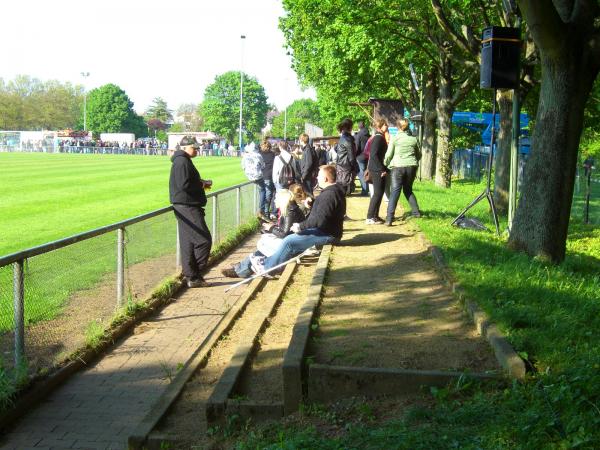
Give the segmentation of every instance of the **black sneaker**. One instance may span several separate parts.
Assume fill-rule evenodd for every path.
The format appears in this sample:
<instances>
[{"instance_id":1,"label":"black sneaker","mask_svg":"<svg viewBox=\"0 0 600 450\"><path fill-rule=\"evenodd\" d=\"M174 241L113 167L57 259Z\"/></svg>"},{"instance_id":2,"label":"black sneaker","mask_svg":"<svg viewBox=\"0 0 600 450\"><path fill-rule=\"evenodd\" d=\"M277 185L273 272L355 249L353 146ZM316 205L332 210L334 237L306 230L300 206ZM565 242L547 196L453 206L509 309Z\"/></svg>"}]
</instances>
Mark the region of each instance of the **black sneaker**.
<instances>
[{"instance_id":1,"label":"black sneaker","mask_svg":"<svg viewBox=\"0 0 600 450\"><path fill-rule=\"evenodd\" d=\"M383 224L384 222L384 220L379 217L376 217L374 218L373 219L376 224Z\"/></svg>"},{"instance_id":2,"label":"black sneaker","mask_svg":"<svg viewBox=\"0 0 600 450\"><path fill-rule=\"evenodd\" d=\"M187 284L188 288L192 288L209 287L210 285L209 283L205 281L202 277L198 277L196 278L191 278L187 280Z\"/></svg>"},{"instance_id":3,"label":"black sneaker","mask_svg":"<svg viewBox=\"0 0 600 450\"><path fill-rule=\"evenodd\" d=\"M240 278L232 266L228 268L224 268L221 270L221 274L226 277L231 278Z\"/></svg>"}]
</instances>

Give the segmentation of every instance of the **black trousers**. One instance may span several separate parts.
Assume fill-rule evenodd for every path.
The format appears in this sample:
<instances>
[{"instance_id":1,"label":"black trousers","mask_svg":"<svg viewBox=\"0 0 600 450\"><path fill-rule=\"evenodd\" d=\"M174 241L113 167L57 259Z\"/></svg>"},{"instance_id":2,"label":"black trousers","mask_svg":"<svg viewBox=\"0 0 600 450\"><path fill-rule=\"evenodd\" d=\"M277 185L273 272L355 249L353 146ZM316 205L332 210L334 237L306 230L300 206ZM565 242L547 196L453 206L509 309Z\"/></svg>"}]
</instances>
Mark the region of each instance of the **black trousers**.
<instances>
[{"instance_id":1,"label":"black trousers","mask_svg":"<svg viewBox=\"0 0 600 450\"><path fill-rule=\"evenodd\" d=\"M188 278L195 278L200 277L201 273L206 267L210 253L212 244L212 237L206 223L205 218L204 209L197 206L183 205L179 204L173 206L178 223L182 268L184 276Z\"/></svg>"},{"instance_id":2,"label":"black trousers","mask_svg":"<svg viewBox=\"0 0 600 450\"><path fill-rule=\"evenodd\" d=\"M371 176L373 187L373 195L370 200L367 215L367 219L374 219L379 217L379 212L385 188L386 177L381 177L382 171L371 171Z\"/></svg>"}]
</instances>

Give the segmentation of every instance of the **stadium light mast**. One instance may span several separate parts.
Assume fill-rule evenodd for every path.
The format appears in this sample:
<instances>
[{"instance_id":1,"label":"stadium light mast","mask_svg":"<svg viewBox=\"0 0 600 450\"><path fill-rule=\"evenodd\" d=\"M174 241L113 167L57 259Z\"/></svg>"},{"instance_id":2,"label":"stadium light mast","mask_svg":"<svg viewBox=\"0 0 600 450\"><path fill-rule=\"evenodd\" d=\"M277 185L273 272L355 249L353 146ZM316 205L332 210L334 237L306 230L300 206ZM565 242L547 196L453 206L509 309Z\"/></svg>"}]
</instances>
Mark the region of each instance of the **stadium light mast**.
<instances>
[{"instance_id":1,"label":"stadium light mast","mask_svg":"<svg viewBox=\"0 0 600 450\"><path fill-rule=\"evenodd\" d=\"M240 102L239 125L239 140L240 152L243 150L242 145L242 132L243 114L242 110L243 106L243 65L244 47L244 43L246 36L241 34L241 57L240 80Z\"/></svg>"},{"instance_id":2,"label":"stadium light mast","mask_svg":"<svg viewBox=\"0 0 600 450\"><path fill-rule=\"evenodd\" d=\"M82 72L80 73L84 80L84 108L83 112L84 116L84 131L87 131L87 123L86 104L86 100L87 92L85 84L85 79L90 76L90 72Z\"/></svg>"}]
</instances>

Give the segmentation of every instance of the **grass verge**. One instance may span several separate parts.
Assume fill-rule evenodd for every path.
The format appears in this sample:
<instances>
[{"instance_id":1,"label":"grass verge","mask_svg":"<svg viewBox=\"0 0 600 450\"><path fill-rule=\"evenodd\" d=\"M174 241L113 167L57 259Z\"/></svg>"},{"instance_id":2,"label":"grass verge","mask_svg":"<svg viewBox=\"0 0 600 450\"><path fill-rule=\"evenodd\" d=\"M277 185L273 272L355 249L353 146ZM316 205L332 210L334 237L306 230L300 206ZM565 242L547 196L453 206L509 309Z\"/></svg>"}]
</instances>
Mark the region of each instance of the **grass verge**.
<instances>
[{"instance_id":1,"label":"grass verge","mask_svg":"<svg viewBox=\"0 0 600 450\"><path fill-rule=\"evenodd\" d=\"M503 330L517 351L528 361L530 372L524 383L510 382L490 387L473 383L457 385L426 393L428 404L413 407L393 418L369 423L346 422L331 433L332 423L306 423L305 418L254 430L236 444L238 448L380 449L384 448L407 449L479 449L600 448L600 285L600 227L582 225L580 217L573 217L569 233L567 259L559 266L548 265L506 248L505 240L489 233L457 229L449 225L454 216L483 189L483 185L457 181L450 190L443 190L429 183L418 183L415 187L419 202L426 215L418 224L431 241L443 251L446 261L469 298L476 301ZM494 229L486 206L483 202L468 213Z\"/></svg>"}]
</instances>

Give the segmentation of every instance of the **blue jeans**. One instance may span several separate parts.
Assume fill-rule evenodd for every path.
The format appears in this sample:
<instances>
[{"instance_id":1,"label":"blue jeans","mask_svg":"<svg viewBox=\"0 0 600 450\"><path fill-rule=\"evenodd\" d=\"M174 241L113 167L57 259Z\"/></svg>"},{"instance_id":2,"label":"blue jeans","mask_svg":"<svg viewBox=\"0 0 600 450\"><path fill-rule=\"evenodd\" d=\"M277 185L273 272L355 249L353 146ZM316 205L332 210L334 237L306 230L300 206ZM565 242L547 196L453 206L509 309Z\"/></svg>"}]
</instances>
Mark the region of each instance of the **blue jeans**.
<instances>
[{"instance_id":1,"label":"blue jeans","mask_svg":"<svg viewBox=\"0 0 600 450\"><path fill-rule=\"evenodd\" d=\"M391 222L394 218L395 210L402 190L411 208L412 215L419 216L420 212L417 200L412 190L412 188L417 172L417 166L407 166L405 167L395 167L391 169L390 175L391 183L390 196L388 205L386 222Z\"/></svg>"},{"instance_id":2,"label":"blue jeans","mask_svg":"<svg viewBox=\"0 0 600 450\"><path fill-rule=\"evenodd\" d=\"M266 203L266 188L264 179L260 178L262 179L256 180L253 182L257 185L259 192L259 210L260 212L264 212Z\"/></svg>"},{"instance_id":3,"label":"blue jeans","mask_svg":"<svg viewBox=\"0 0 600 450\"><path fill-rule=\"evenodd\" d=\"M248 256L238 263L234 265L234 269L237 275L241 278L247 278L253 275L255 273L252 271L250 257ZM258 250L252 255L257 256L265 256Z\"/></svg>"},{"instance_id":4,"label":"blue jeans","mask_svg":"<svg viewBox=\"0 0 600 450\"><path fill-rule=\"evenodd\" d=\"M274 184L272 180L268 180L264 179L265 193L265 197L264 208L261 208L261 211L267 216L274 211L273 199L274 199L275 188Z\"/></svg>"},{"instance_id":5,"label":"blue jeans","mask_svg":"<svg viewBox=\"0 0 600 450\"><path fill-rule=\"evenodd\" d=\"M323 245L333 243L336 239L332 236L325 234L317 228L310 228L299 233L286 236L282 241L278 250L264 261L264 266L265 270L272 268L300 254L309 248L316 245Z\"/></svg>"},{"instance_id":6,"label":"blue jeans","mask_svg":"<svg viewBox=\"0 0 600 450\"><path fill-rule=\"evenodd\" d=\"M367 184L364 179L364 173L366 169L368 161L369 160L364 160L357 158L357 161L359 169L358 177L361 185L361 195L368 195L369 190Z\"/></svg>"}]
</instances>

